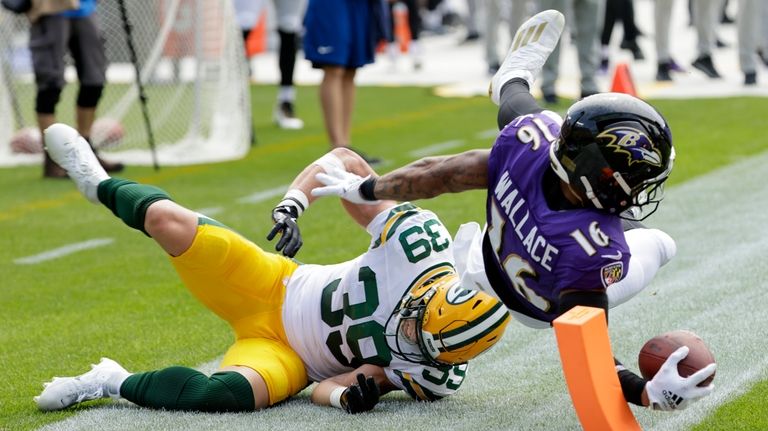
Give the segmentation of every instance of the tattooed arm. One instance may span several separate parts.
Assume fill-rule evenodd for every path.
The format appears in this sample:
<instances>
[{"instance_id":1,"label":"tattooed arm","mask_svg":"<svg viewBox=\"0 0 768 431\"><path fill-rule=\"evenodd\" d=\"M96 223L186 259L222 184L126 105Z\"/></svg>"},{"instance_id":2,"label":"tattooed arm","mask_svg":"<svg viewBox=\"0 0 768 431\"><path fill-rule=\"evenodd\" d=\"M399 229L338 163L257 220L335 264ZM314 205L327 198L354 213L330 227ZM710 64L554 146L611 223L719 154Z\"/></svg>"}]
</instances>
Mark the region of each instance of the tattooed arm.
<instances>
[{"instance_id":1,"label":"tattooed arm","mask_svg":"<svg viewBox=\"0 0 768 431\"><path fill-rule=\"evenodd\" d=\"M475 189L483 189L487 187L487 166L490 150L471 150L460 154L447 156L426 157L377 178L373 190L376 199L412 200L423 198L431 198L446 193L455 193Z\"/></svg>"}]
</instances>

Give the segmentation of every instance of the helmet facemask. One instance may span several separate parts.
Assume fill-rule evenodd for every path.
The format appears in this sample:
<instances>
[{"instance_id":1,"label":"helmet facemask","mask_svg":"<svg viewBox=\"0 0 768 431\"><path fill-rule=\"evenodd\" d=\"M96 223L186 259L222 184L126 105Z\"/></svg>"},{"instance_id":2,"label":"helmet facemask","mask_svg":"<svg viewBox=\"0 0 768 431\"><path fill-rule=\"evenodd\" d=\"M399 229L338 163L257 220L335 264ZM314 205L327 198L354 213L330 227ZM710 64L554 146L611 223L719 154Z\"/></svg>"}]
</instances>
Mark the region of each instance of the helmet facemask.
<instances>
[{"instance_id":1,"label":"helmet facemask","mask_svg":"<svg viewBox=\"0 0 768 431\"><path fill-rule=\"evenodd\" d=\"M593 208L633 220L643 220L655 211L664 195L663 184L671 172L675 155L670 133L665 121L653 108L638 99L625 95L604 94L596 97L587 98L571 107L561 130L561 137L550 146L550 158L551 166L557 176L588 201Z\"/></svg>"},{"instance_id":2,"label":"helmet facemask","mask_svg":"<svg viewBox=\"0 0 768 431\"><path fill-rule=\"evenodd\" d=\"M457 276L453 272L441 274L414 288L407 294L393 313L389 320L395 319L395 333L387 335L394 337L395 348L391 350L393 355L407 361L437 367L444 367L463 363L485 351L499 340L509 320L509 315L504 304L482 292L464 289L460 285Z\"/></svg>"}]
</instances>

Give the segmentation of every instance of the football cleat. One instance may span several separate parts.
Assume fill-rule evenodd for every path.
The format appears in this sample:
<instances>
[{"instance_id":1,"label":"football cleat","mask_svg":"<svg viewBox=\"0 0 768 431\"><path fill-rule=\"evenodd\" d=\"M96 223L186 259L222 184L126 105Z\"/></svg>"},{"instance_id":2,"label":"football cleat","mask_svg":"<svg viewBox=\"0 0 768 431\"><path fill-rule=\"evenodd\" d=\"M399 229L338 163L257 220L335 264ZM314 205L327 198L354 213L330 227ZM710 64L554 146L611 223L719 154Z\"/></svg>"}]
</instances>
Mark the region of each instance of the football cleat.
<instances>
[{"instance_id":1,"label":"football cleat","mask_svg":"<svg viewBox=\"0 0 768 431\"><path fill-rule=\"evenodd\" d=\"M110 178L104 169L87 141L80 135L76 129L61 123L56 123L44 130L45 148L51 158L66 171L68 176L75 182L78 189L89 201L99 204L97 193L98 185L103 181Z\"/></svg>"},{"instance_id":2,"label":"football cleat","mask_svg":"<svg viewBox=\"0 0 768 431\"><path fill-rule=\"evenodd\" d=\"M295 116L293 103L289 101L282 101L276 105L273 115L274 121L281 129L298 130L304 128L304 122Z\"/></svg>"},{"instance_id":3,"label":"football cleat","mask_svg":"<svg viewBox=\"0 0 768 431\"><path fill-rule=\"evenodd\" d=\"M493 102L498 105L500 101L500 93L504 84L514 78L521 78L526 80L531 87L547 59L557 45L565 25L565 20L563 14L555 10L546 10L535 15L522 24L515 34L512 45L500 67L492 79L489 94Z\"/></svg>"},{"instance_id":4,"label":"football cleat","mask_svg":"<svg viewBox=\"0 0 768 431\"><path fill-rule=\"evenodd\" d=\"M73 377L54 377L52 381L44 384L44 389L41 394L33 398L40 410L45 411L60 410L81 402L110 397L116 399L120 398L119 387L130 374L119 363L107 358L102 358L99 364L93 365L91 370L81 375Z\"/></svg>"}]
</instances>

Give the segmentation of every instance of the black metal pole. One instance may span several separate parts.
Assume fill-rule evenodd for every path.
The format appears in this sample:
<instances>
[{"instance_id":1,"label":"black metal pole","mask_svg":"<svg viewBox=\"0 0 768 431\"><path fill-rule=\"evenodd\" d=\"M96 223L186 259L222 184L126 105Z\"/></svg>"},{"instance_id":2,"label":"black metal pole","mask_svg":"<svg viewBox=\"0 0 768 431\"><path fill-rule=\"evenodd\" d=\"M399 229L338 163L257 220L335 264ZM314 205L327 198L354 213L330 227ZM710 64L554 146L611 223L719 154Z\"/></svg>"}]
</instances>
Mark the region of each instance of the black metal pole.
<instances>
[{"instance_id":1,"label":"black metal pole","mask_svg":"<svg viewBox=\"0 0 768 431\"><path fill-rule=\"evenodd\" d=\"M118 0L119 7L125 33L127 46L129 50L130 57L135 70L137 89L138 87L138 95L141 107L150 150L152 155L153 166L155 170L159 170L154 136L149 114L146 96L140 74L140 68L138 63L138 59L133 41L132 30L132 26L129 20L124 0Z\"/></svg>"}]
</instances>

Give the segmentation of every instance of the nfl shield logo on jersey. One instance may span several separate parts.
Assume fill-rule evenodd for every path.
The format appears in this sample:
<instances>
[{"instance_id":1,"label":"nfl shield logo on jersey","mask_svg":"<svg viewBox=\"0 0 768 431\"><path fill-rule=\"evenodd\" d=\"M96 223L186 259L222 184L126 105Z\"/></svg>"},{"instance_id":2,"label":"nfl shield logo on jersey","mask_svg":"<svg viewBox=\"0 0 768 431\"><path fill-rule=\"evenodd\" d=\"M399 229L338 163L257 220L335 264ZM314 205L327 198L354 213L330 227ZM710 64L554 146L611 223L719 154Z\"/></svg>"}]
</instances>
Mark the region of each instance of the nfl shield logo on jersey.
<instances>
[{"instance_id":1,"label":"nfl shield logo on jersey","mask_svg":"<svg viewBox=\"0 0 768 431\"><path fill-rule=\"evenodd\" d=\"M602 282L605 288L618 281L622 278L623 272L623 262L616 262L605 266L601 270Z\"/></svg>"}]
</instances>

